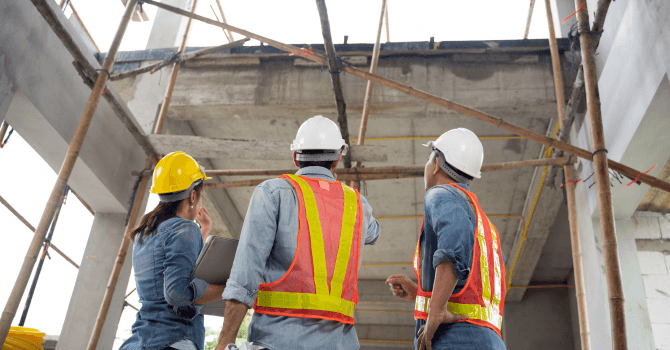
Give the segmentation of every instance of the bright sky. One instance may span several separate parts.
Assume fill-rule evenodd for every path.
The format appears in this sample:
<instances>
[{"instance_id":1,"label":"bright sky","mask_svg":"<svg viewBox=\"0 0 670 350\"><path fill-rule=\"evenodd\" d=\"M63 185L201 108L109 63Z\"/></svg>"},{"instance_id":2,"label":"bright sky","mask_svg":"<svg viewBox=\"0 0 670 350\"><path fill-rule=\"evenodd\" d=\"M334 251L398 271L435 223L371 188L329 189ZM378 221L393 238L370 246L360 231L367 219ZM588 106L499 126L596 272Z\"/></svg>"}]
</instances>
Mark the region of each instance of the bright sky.
<instances>
[{"instance_id":1,"label":"bright sky","mask_svg":"<svg viewBox=\"0 0 670 350\"><path fill-rule=\"evenodd\" d=\"M391 42L428 41L432 35L436 41L521 39L525 28L529 1L472 0L464 1L437 0L389 1L388 5ZM315 1L298 0L274 1L249 0L240 1L220 0L228 23L282 42L294 44L323 42ZM37 225L56 178L56 172L15 132L6 147L0 150L0 195L4 198L33 225ZM52 259L45 262L25 325L53 335L60 334L78 271L55 252L50 252ZM345 34L349 36L349 43L371 43L375 41L381 6L381 0L331 0L327 2L334 43L342 43ZM0 239L0 265L3 269L0 297L3 307L10 293L30 243L32 233L4 207L0 205L0 225L3 233ZM93 217L72 194L61 212L52 241L79 264L84 258L84 252ZM105 53L108 49L124 9L121 0L90 1L73 0L73 4L100 49ZM121 47L121 51L140 50L145 48L157 9L149 5L143 5L150 22L131 22ZM220 28L194 21L189 36L188 46L214 46L227 42ZM546 38L548 34L545 9L539 1L534 11L529 38ZM117 334L118 339L128 338L137 312L127 307L122 315ZM214 18L211 7L218 9L215 0L198 0L197 14ZM206 317L206 326L219 329L223 319ZM140 307L136 292L127 299L134 306ZM17 326L23 307L23 301L12 324ZM153 208L158 201L151 197L148 208ZM128 291L134 289L134 280L131 276ZM117 350L122 341L116 340L113 348ZM387 41L384 30L381 41ZM246 45L259 45L255 40ZM65 15L70 17L71 11L66 9ZM242 36L234 34L236 40Z\"/></svg>"}]
</instances>

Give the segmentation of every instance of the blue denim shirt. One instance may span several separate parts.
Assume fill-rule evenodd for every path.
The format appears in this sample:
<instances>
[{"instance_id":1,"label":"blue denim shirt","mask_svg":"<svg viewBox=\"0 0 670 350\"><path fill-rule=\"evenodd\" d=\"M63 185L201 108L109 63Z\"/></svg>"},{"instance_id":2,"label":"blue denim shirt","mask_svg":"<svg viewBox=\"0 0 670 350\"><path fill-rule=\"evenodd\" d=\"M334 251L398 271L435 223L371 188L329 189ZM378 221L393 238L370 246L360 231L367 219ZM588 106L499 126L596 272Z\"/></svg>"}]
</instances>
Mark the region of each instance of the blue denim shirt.
<instances>
[{"instance_id":1,"label":"blue denim shirt","mask_svg":"<svg viewBox=\"0 0 670 350\"><path fill-rule=\"evenodd\" d=\"M287 271L294 259L297 247L298 221L298 204L296 194L288 182L283 179L273 179L264 182L257 186L252 196L246 216L230 277L223 295L223 299L239 301L252 308L262 279L267 283L279 280ZM289 349L320 349L347 350L360 348L354 326L327 320L268 315L255 313L248 328L248 341L272 350ZM379 225L372 215L372 209L365 198L361 195L361 201L363 208L363 222L362 243L370 245L375 243L379 236ZM328 169L320 167L307 167L300 170L295 174L308 177L336 181Z\"/></svg>"},{"instance_id":2,"label":"blue denim shirt","mask_svg":"<svg viewBox=\"0 0 670 350\"><path fill-rule=\"evenodd\" d=\"M435 268L446 260L452 262L458 282L452 294L458 293L466 284L472 264L472 253L474 245L474 234L476 219L474 209L465 193L450 185L440 185L430 188L426 193L424 199L424 225L420 240L421 260L421 288L425 291L432 291L435 278ZM438 327L433 339L433 349L437 350L446 349L505 349L504 344L499 336L491 329L464 322L448 324L443 324ZM415 336L421 326L426 322L422 320L416 320ZM458 186L468 191L467 185L458 183Z\"/></svg>"},{"instance_id":3,"label":"blue denim shirt","mask_svg":"<svg viewBox=\"0 0 670 350\"><path fill-rule=\"evenodd\" d=\"M193 302L202 296L208 287L208 283L200 279L190 280L190 276L203 245L201 231L195 223L178 217L173 217L161 223L154 234L144 237L136 236L133 252L133 265L138 295L142 305L132 329L132 336L122 344L120 350L158 350L184 339L191 340L200 350L204 348L205 329L203 316L198 313L199 307L194 307ZM185 309L189 309L197 315L189 320L182 318L173 310L173 305Z\"/></svg>"}]
</instances>

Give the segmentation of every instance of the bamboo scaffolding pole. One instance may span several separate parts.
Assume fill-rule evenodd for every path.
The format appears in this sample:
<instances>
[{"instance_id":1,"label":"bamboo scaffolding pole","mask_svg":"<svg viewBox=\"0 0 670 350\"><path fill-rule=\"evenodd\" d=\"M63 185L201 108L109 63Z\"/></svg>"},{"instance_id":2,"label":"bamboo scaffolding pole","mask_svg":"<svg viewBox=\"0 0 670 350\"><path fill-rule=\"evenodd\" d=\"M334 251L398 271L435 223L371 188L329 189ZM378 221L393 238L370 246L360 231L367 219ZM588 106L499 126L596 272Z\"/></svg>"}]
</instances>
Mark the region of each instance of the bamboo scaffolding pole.
<instances>
[{"instance_id":1,"label":"bamboo scaffolding pole","mask_svg":"<svg viewBox=\"0 0 670 350\"><path fill-rule=\"evenodd\" d=\"M34 233L35 232L35 228L7 202L4 198L0 196L0 203L7 207L8 210L13 214L27 227ZM51 242L50 247L53 249L67 261L77 268L80 266L77 264L64 253L59 249Z\"/></svg>"},{"instance_id":2,"label":"bamboo scaffolding pole","mask_svg":"<svg viewBox=\"0 0 670 350\"><path fill-rule=\"evenodd\" d=\"M161 106L158 119L154 130L154 134L161 134L167 113L178 74L180 69L180 65L176 62L173 66L173 70L171 76L165 95L164 100ZM191 26L192 18L189 18L187 22L186 28L183 37L181 45L179 49L178 54L183 54L186 44L190 27ZM193 0L191 11L192 15L194 13L197 5L197 0Z\"/></svg>"},{"instance_id":3,"label":"bamboo scaffolding pole","mask_svg":"<svg viewBox=\"0 0 670 350\"><path fill-rule=\"evenodd\" d=\"M108 54L104 61L102 70L97 79L87 103L81 119L74 134L55 184L50 196L43 214L36 230L15 284L0 319L0 344L4 344L21 299L24 293L33 268L36 262L41 245L45 238L49 226L55 214L61 196L64 191L77 159L88 130L91 123L109 76L108 72L111 70L123 36L138 0L129 0L126 10L122 18ZM50 5L42 3L48 7Z\"/></svg>"},{"instance_id":4,"label":"bamboo scaffolding pole","mask_svg":"<svg viewBox=\"0 0 670 350\"><path fill-rule=\"evenodd\" d=\"M66 186L66 188L60 199L60 204L57 208L48 234L45 239L44 244L38 265L30 288L18 326L23 328L31 303L42 268L48 252L58 219L64 203L69 191L69 186Z\"/></svg>"},{"instance_id":5,"label":"bamboo scaffolding pole","mask_svg":"<svg viewBox=\"0 0 670 350\"><path fill-rule=\"evenodd\" d=\"M110 77L110 81L114 81L141 74L155 71L171 64L179 65L179 63L222 51L242 46L246 42L250 40L248 37L240 40L221 45L215 47L207 48L187 53L182 52L178 52L177 56L174 61L172 60L168 60L149 66L139 68L126 72L115 74Z\"/></svg>"},{"instance_id":6,"label":"bamboo scaffolding pole","mask_svg":"<svg viewBox=\"0 0 670 350\"><path fill-rule=\"evenodd\" d=\"M523 39L527 39L529 34L530 25L531 23L534 6L536 0L530 0L530 4L528 14L525 31Z\"/></svg>"},{"instance_id":7,"label":"bamboo scaffolding pole","mask_svg":"<svg viewBox=\"0 0 670 350\"><path fill-rule=\"evenodd\" d=\"M567 104L566 112L566 116L557 138L560 142L567 142L577 111L578 107L585 98L584 77L583 63L580 63L577 75L572 90L570 99ZM609 1L599 1L591 31L595 33L602 33L606 16L611 2ZM591 40L591 44L592 50L596 50L600 41L601 35L595 35ZM558 170L555 166L551 168L549 175L550 180L554 178ZM553 149L554 157L560 157L564 154L563 150L557 149Z\"/></svg>"},{"instance_id":8,"label":"bamboo scaffolding pole","mask_svg":"<svg viewBox=\"0 0 670 350\"><path fill-rule=\"evenodd\" d=\"M511 132L549 147L555 148L587 160L593 161L591 152L544 135L528 130L499 118L463 105L430 94L401 83L345 65L343 69L346 73L365 79L431 103L460 113ZM151 0L143 0L144 4L148 4L213 25L228 29L232 31L288 52L298 52L300 48L273 40L233 26L214 21L208 18L190 13L175 7ZM649 175L620 163L609 160L608 163L611 169L617 171L626 176L633 178L639 175L638 181L670 193L670 183ZM310 53L303 53L303 57L319 63L323 62L323 57L319 55Z\"/></svg>"},{"instance_id":9,"label":"bamboo scaffolding pole","mask_svg":"<svg viewBox=\"0 0 670 350\"><path fill-rule=\"evenodd\" d=\"M316 0L318 10L320 19L325 48L331 80L333 87L338 115L338 122L341 134L347 145L349 145L349 134L347 117L346 112L346 107L339 73L343 70L340 66L340 62L336 56L335 48L332 40L327 10L324 0ZM351 168L351 155L349 151L343 158L343 164L345 168ZM301 49L296 48L291 52L296 52Z\"/></svg>"},{"instance_id":10,"label":"bamboo scaffolding pole","mask_svg":"<svg viewBox=\"0 0 670 350\"><path fill-rule=\"evenodd\" d=\"M221 5L220 0L216 0L216 3L220 12L222 21L225 24L227 24L227 22ZM229 30L227 31L229 39L231 42L234 41L234 38L231 31Z\"/></svg>"},{"instance_id":11,"label":"bamboo scaffolding pole","mask_svg":"<svg viewBox=\"0 0 670 350\"><path fill-rule=\"evenodd\" d=\"M388 4L386 5L385 18L386 36L386 41L387 43L390 42L390 34L389 27L388 8Z\"/></svg>"},{"instance_id":12,"label":"bamboo scaffolding pole","mask_svg":"<svg viewBox=\"0 0 670 350\"><path fill-rule=\"evenodd\" d=\"M5 121L3 120L0 127L0 148L3 148L4 146L3 142L7 131L9 127L9 124Z\"/></svg>"},{"instance_id":13,"label":"bamboo scaffolding pole","mask_svg":"<svg viewBox=\"0 0 670 350\"><path fill-rule=\"evenodd\" d=\"M109 280L106 289L105 293L87 348L89 350L95 350L101 334L111 303L120 274L124 264L130 242L129 234L135 226L139 216L147 186L149 180L149 176L143 176L140 181L136 195L133 203L123 239ZM146 166L150 168L151 164L148 159Z\"/></svg>"},{"instance_id":14,"label":"bamboo scaffolding pole","mask_svg":"<svg viewBox=\"0 0 670 350\"><path fill-rule=\"evenodd\" d=\"M581 49L584 71L587 107L590 125L591 141L591 147L594 151L593 162L594 167L602 245L607 283L610 310L612 342L613 349L620 350L628 349L627 341L623 286L621 277L613 212L613 206L603 128L594 53L592 49L591 40L592 33L590 32L587 5L581 0L575 0L576 6L584 6L584 11L577 12ZM602 0L598 3L610 2L608 0Z\"/></svg>"},{"instance_id":15,"label":"bamboo scaffolding pole","mask_svg":"<svg viewBox=\"0 0 670 350\"><path fill-rule=\"evenodd\" d=\"M568 165L563 167L565 174L565 186L567 201L571 243L575 283L576 289L575 291L578 304L579 325L580 329L581 350L590 350L590 334L588 322L588 317L582 259L581 246L577 217L575 190L575 184L572 165Z\"/></svg>"},{"instance_id":16,"label":"bamboo scaffolding pole","mask_svg":"<svg viewBox=\"0 0 670 350\"><path fill-rule=\"evenodd\" d=\"M228 35L228 33L225 29L221 28L224 34L224 35L228 41L228 42L232 42L232 41ZM219 21L220 21L216 12L210 3L210 7L214 15L216 20Z\"/></svg>"},{"instance_id":17,"label":"bamboo scaffolding pole","mask_svg":"<svg viewBox=\"0 0 670 350\"><path fill-rule=\"evenodd\" d=\"M549 42L552 65L556 99L557 100L558 120L558 126L562 128L563 122L565 118L565 101L563 77L555 32L550 0L545 0L546 11L549 31Z\"/></svg>"},{"instance_id":18,"label":"bamboo scaffolding pole","mask_svg":"<svg viewBox=\"0 0 670 350\"><path fill-rule=\"evenodd\" d=\"M370 106L372 98L372 93L374 84L372 81L368 81L364 98L364 103L362 111L362 115L357 145L364 145L366 131L367 129L367 123L370 112ZM382 0L382 8L380 16L376 40L373 49L372 57L371 58L370 73L374 74L376 73L379 56L381 35L383 26L384 18L386 12L387 0ZM352 182L353 187L358 188L360 184L357 182ZM362 167L362 162L358 161L356 167Z\"/></svg>"},{"instance_id":19,"label":"bamboo scaffolding pole","mask_svg":"<svg viewBox=\"0 0 670 350\"><path fill-rule=\"evenodd\" d=\"M578 160L567 157L558 158L538 159L520 161L499 163L483 164L481 171L485 172L516 169L519 168L540 166L574 164ZM424 166L391 166L387 167L367 167L355 169L351 168L339 168L335 169L335 173L339 176L346 175L355 175L357 171L360 175L373 174L391 174L406 173L423 175L424 170ZM296 169L246 169L224 170L207 170L208 176L260 176L264 175L269 176L295 173ZM133 172L132 175L138 175L142 172Z\"/></svg>"},{"instance_id":20,"label":"bamboo scaffolding pole","mask_svg":"<svg viewBox=\"0 0 670 350\"><path fill-rule=\"evenodd\" d=\"M99 75L94 66L90 63L89 59L81 50L70 34L59 20L59 17L48 2L43 0L31 0L36 9L38 10L68 51L73 56L75 67L85 80L90 79L96 82ZM158 160L158 155L146 138L142 131L135 125L133 117L123 102L116 98L113 93L106 93L102 95L107 101L114 112L138 143L147 155L154 160ZM111 71L111 65L107 70ZM111 55L111 50L107 55Z\"/></svg>"},{"instance_id":21,"label":"bamboo scaffolding pole","mask_svg":"<svg viewBox=\"0 0 670 350\"><path fill-rule=\"evenodd\" d=\"M83 20L81 18L71 2L70 3L70 10L71 8L73 14L79 22L81 25L84 31L87 35L93 44L97 51L97 52L101 52L99 48L95 42L92 36L89 32L84 24Z\"/></svg>"}]
</instances>

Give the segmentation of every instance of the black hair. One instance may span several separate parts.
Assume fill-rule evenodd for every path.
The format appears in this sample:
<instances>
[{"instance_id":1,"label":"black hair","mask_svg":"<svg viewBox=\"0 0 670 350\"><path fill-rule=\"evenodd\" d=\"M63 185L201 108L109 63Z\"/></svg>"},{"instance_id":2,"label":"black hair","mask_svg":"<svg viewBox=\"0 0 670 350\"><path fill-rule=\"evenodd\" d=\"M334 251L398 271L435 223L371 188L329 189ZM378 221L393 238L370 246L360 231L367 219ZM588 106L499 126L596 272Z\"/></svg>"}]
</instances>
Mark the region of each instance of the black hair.
<instances>
[{"instance_id":1,"label":"black hair","mask_svg":"<svg viewBox=\"0 0 670 350\"><path fill-rule=\"evenodd\" d=\"M154 233L157 227L163 222L175 216L176 216L179 207L183 201L189 200L190 196L188 198L172 202L160 202L153 210L142 217L138 226L129 233L129 238L134 242L136 237L141 234L143 236L148 236ZM198 198L201 194L203 189L203 183L202 182L193 188L196 192Z\"/></svg>"},{"instance_id":2,"label":"black hair","mask_svg":"<svg viewBox=\"0 0 670 350\"><path fill-rule=\"evenodd\" d=\"M332 160L334 161L297 161L298 164L300 169L307 167L317 166L319 167L323 167L330 170L331 169L333 165L337 160ZM313 154L330 153L322 150L303 150L299 152L302 154Z\"/></svg>"}]
</instances>

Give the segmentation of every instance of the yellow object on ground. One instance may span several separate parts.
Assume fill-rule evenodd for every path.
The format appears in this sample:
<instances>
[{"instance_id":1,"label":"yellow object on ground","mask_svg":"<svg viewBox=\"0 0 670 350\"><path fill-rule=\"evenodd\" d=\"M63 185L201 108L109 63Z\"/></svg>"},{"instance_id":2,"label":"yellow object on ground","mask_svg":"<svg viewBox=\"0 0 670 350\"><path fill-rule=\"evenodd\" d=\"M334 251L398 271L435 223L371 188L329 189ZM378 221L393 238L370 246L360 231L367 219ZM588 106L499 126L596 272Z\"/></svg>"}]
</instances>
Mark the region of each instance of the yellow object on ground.
<instances>
[{"instance_id":1,"label":"yellow object on ground","mask_svg":"<svg viewBox=\"0 0 670 350\"><path fill-rule=\"evenodd\" d=\"M44 350L41 345L44 341L45 334L36 329L21 327L11 327L7 338L4 345L2 346L2 350Z\"/></svg>"}]
</instances>

